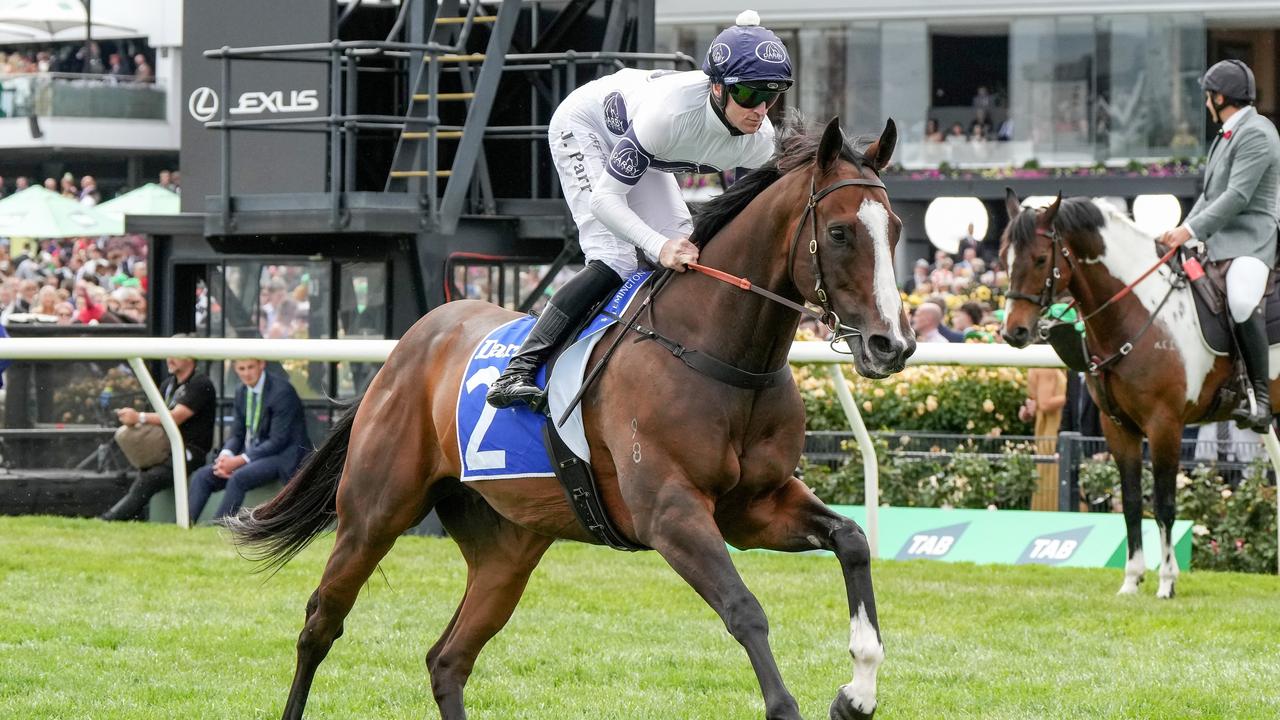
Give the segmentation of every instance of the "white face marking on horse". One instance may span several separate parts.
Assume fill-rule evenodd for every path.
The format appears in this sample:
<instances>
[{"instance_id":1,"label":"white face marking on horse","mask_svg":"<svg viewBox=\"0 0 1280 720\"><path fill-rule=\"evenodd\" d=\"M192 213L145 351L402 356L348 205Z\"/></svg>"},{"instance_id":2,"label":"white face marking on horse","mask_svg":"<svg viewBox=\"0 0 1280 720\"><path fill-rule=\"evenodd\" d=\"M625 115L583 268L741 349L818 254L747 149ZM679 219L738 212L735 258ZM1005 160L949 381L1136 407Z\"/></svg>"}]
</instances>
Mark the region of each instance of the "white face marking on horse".
<instances>
[{"instance_id":1,"label":"white face marking on horse","mask_svg":"<svg viewBox=\"0 0 1280 720\"><path fill-rule=\"evenodd\" d=\"M901 296L897 286L889 240L889 217L887 208L881 202L871 199L865 199L860 207L858 217L872 238L874 246L874 282L876 306L896 342L905 342L905 335L901 325L902 313Z\"/></svg>"},{"instance_id":2,"label":"white face marking on horse","mask_svg":"<svg viewBox=\"0 0 1280 720\"><path fill-rule=\"evenodd\" d=\"M870 623L864 604L859 604L857 613L851 620L850 652L853 658L854 670L851 682L841 688L841 693L853 708L864 714L869 714L876 706L876 679L878 667L884 661L884 651L874 626Z\"/></svg>"},{"instance_id":3,"label":"white face marking on horse","mask_svg":"<svg viewBox=\"0 0 1280 720\"><path fill-rule=\"evenodd\" d=\"M1186 398L1189 403L1197 403L1206 378L1217 358L1205 346L1195 322L1188 320L1197 316L1189 289L1173 292L1156 322L1171 340L1175 350L1181 355L1185 372ZM1142 231L1125 215L1104 201L1094 200L1107 222L1101 230L1105 251L1098 259L1112 276L1126 284L1131 283L1160 259L1151 237ZM1133 292L1149 314L1157 308L1168 290L1169 269L1163 265L1157 272L1159 279L1149 278L1135 287Z\"/></svg>"},{"instance_id":4,"label":"white face marking on horse","mask_svg":"<svg viewBox=\"0 0 1280 720\"><path fill-rule=\"evenodd\" d=\"M1012 269L1016 267L1015 262L1015 251L1011 242L1006 251L1007 262L1006 266L1009 270L1012 275ZM1006 298L1004 309L1004 320L1002 323L1007 330L1007 319L1011 317L1014 300L1011 298Z\"/></svg>"}]
</instances>

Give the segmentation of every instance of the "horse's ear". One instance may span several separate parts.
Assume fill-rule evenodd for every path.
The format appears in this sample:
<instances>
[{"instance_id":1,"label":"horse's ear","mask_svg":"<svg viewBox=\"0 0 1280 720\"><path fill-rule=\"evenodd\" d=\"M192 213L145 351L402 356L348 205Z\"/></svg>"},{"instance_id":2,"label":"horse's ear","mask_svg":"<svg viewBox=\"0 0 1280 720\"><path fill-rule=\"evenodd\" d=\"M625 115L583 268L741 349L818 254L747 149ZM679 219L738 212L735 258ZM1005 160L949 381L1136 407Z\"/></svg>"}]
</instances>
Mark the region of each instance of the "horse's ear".
<instances>
[{"instance_id":1,"label":"horse's ear","mask_svg":"<svg viewBox=\"0 0 1280 720\"><path fill-rule=\"evenodd\" d=\"M865 152L866 157L871 160L877 172L882 171L888 166L896 146L897 134L896 125L893 119L889 118L880 138L869 145Z\"/></svg>"},{"instance_id":2,"label":"horse's ear","mask_svg":"<svg viewBox=\"0 0 1280 720\"><path fill-rule=\"evenodd\" d=\"M1009 220L1011 221L1019 215L1022 209L1020 201L1014 190L1010 187L1006 186L1006 193L1005 202Z\"/></svg>"},{"instance_id":3,"label":"horse's ear","mask_svg":"<svg viewBox=\"0 0 1280 720\"><path fill-rule=\"evenodd\" d=\"M839 118L834 116L825 128L817 151L817 167L820 173L827 173L839 158L844 147L845 139L840 127Z\"/></svg>"},{"instance_id":4,"label":"horse's ear","mask_svg":"<svg viewBox=\"0 0 1280 720\"><path fill-rule=\"evenodd\" d=\"M1055 200L1052 204L1045 208L1038 218L1037 223L1041 228L1046 229L1051 228L1053 224L1060 207L1062 200L1061 192L1059 192Z\"/></svg>"}]
</instances>

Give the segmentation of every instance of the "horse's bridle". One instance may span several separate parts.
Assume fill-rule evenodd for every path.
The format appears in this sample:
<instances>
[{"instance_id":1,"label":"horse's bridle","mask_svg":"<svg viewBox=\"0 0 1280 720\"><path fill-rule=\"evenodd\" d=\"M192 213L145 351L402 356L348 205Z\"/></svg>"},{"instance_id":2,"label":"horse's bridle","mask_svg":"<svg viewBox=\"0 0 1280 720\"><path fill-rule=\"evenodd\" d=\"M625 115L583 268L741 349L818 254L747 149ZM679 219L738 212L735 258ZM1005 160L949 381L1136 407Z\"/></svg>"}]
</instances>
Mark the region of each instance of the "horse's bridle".
<instances>
[{"instance_id":1,"label":"horse's bridle","mask_svg":"<svg viewBox=\"0 0 1280 720\"><path fill-rule=\"evenodd\" d=\"M1052 227L1047 230L1037 228L1036 236L1048 238L1053 244L1052 256L1054 260L1053 267L1045 279L1044 287L1039 295L1031 295L1015 291L1011 288L1005 295L1006 299L1027 301L1037 306L1042 317L1047 314L1056 297L1056 282L1062 278L1057 259L1060 254L1066 261L1070 269L1073 265L1070 250L1063 244L1060 234Z\"/></svg>"},{"instance_id":2,"label":"horse's bridle","mask_svg":"<svg viewBox=\"0 0 1280 720\"><path fill-rule=\"evenodd\" d=\"M802 312L815 316L832 331L831 346L834 351L837 342L844 339L849 350L847 354L851 354L852 350L847 341L850 337L862 334L857 329L844 325L836 312L832 309L827 291L824 286L822 269L819 255L817 205L826 196L839 189L853 186L874 187L888 190L879 178L851 178L838 181L820 190L816 190L816 175L811 177L811 188L810 195L796 228L788 255L788 271L793 285L797 285L794 278L794 261L806 220L811 219L811 238L808 246L815 283L814 289L823 312L819 314L802 307Z\"/></svg>"}]
</instances>

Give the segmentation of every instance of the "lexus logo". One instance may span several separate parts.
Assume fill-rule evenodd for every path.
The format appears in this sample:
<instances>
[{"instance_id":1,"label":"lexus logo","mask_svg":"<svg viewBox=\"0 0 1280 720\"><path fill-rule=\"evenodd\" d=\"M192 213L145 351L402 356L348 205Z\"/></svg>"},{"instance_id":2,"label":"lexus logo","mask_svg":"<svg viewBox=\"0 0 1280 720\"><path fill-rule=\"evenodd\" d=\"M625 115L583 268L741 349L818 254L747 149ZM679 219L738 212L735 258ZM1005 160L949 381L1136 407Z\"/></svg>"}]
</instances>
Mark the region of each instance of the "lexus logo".
<instances>
[{"instance_id":1,"label":"lexus logo","mask_svg":"<svg viewBox=\"0 0 1280 720\"><path fill-rule=\"evenodd\" d=\"M194 119L199 122L206 122L212 119L218 114L219 106L219 99L215 91L208 87L199 87L192 92L189 98L188 107L189 112Z\"/></svg>"}]
</instances>

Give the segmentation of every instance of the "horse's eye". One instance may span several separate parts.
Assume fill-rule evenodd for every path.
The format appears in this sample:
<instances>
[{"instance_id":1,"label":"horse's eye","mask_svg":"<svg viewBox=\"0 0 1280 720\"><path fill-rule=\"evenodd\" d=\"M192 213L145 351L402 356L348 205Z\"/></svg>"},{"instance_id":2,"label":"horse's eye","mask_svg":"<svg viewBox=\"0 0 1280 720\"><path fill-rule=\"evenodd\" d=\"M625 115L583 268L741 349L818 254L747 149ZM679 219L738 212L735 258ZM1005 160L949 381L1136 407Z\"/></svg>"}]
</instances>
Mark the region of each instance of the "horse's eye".
<instances>
[{"instance_id":1,"label":"horse's eye","mask_svg":"<svg viewBox=\"0 0 1280 720\"><path fill-rule=\"evenodd\" d=\"M829 230L829 234L833 242L837 244L845 244L847 240L845 229L841 227L834 227Z\"/></svg>"},{"instance_id":2,"label":"horse's eye","mask_svg":"<svg viewBox=\"0 0 1280 720\"><path fill-rule=\"evenodd\" d=\"M1036 258L1035 263L1036 267L1043 267L1047 264L1048 260L1047 256L1040 256Z\"/></svg>"}]
</instances>

